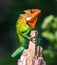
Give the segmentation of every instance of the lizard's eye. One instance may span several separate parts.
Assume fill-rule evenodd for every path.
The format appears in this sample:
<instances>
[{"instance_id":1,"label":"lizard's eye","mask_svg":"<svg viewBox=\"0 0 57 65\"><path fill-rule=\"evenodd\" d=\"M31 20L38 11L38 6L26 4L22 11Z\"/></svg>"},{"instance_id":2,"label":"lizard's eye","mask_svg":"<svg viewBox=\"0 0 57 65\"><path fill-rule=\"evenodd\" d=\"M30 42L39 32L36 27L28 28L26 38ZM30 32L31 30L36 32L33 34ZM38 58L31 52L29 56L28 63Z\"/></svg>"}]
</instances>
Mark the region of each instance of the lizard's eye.
<instances>
[{"instance_id":1,"label":"lizard's eye","mask_svg":"<svg viewBox=\"0 0 57 65\"><path fill-rule=\"evenodd\" d=\"M35 13L31 11L30 11L31 14Z\"/></svg>"}]
</instances>

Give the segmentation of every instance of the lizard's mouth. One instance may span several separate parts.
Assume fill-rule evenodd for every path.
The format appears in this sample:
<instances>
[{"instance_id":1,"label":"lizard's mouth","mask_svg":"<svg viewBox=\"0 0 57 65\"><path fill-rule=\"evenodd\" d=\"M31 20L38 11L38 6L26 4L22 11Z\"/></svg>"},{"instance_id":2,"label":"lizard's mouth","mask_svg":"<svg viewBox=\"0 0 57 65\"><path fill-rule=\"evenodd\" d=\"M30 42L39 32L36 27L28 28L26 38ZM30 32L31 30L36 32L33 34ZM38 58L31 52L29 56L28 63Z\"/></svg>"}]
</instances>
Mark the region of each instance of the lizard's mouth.
<instances>
[{"instance_id":1,"label":"lizard's mouth","mask_svg":"<svg viewBox=\"0 0 57 65\"><path fill-rule=\"evenodd\" d=\"M26 23L32 28L34 28L36 24L37 20L38 17L35 17L32 21L30 17L27 17L26 20L27 22ZM28 21L29 20L31 21Z\"/></svg>"},{"instance_id":2,"label":"lizard's mouth","mask_svg":"<svg viewBox=\"0 0 57 65\"><path fill-rule=\"evenodd\" d=\"M38 17L41 11L40 10L34 9L33 11L32 9L26 18L26 23L32 28L34 28L36 24ZM37 11L36 12L36 10L37 10Z\"/></svg>"}]
</instances>

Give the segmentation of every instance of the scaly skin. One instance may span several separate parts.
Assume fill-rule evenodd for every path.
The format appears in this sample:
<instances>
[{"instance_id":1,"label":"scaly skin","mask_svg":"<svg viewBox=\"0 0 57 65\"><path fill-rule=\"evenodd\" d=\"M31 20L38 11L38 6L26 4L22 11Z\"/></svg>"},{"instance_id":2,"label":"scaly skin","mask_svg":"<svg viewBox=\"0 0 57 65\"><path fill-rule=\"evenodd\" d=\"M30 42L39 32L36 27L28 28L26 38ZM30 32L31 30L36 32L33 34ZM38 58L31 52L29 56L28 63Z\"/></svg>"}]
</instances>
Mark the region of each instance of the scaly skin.
<instances>
[{"instance_id":1,"label":"scaly skin","mask_svg":"<svg viewBox=\"0 0 57 65\"><path fill-rule=\"evenodd\" d=\"M20 16L17 21L16 26L16 30L18 37L18 38L20 42L20 45L19 48L10 56L14 57L21 53L26 47L27 49L28 43L26 42L30 39L29 34L31 30L35 28L36 23L39 15L41 11L37 9L30 9L32 10L27 10L23 11L26 13L24 14L20 14Z\"/></svg>"}]
</instances>

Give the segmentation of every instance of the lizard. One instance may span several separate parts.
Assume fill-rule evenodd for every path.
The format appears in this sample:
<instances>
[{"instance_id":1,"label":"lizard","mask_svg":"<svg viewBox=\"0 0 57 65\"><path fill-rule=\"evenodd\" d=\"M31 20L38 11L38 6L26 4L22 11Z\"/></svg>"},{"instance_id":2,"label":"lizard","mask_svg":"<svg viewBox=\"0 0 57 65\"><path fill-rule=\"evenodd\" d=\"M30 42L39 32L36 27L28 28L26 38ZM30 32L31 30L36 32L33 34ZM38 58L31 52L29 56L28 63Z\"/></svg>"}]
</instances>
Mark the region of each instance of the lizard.
<instances>
[{"instance_id":1,"label":"lizard","mask_svg":"<svg viewBox=\"0 0 57 65\"><path fill-rule=\"evenodd\" d=\"M20 15L17 21L16 26L16 31L18 38L20 42L20 45L17 49L11 56L11 57L15 57L19 54L26 48L27 48L28 44L27 40L30 40L29 34L31 30L35 28L37 20L39 17L40 12L41 14L41 10L37 9L27 9L29 10L24 10L25 13L24 14L20 14Z\"/></svg>"}]
</instances>

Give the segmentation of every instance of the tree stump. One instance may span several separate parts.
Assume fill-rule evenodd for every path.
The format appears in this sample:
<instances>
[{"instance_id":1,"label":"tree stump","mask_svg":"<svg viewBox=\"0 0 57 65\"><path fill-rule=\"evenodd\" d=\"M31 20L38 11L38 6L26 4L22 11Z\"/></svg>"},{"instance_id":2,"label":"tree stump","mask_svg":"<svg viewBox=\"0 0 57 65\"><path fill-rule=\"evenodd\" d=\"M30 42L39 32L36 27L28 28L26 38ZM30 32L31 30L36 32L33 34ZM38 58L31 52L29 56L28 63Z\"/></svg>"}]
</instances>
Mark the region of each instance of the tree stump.
<instances>
[{"instance_id":1,"label":"tree stump","mask_svg":"<svg viewBox=\"0 0 57 65\"><path fill-rule=\"evenodd\" d=\"M18 65L46 65L46 63L43 58L42 56L42 52L43 48L39 46L36 46L36 39L37 31L33 30L32 30L30 34L31 41L30 39L29 44L29 48L24 50L20 58L19 60L18 58Z\"/></svg>"}]
</instances>

